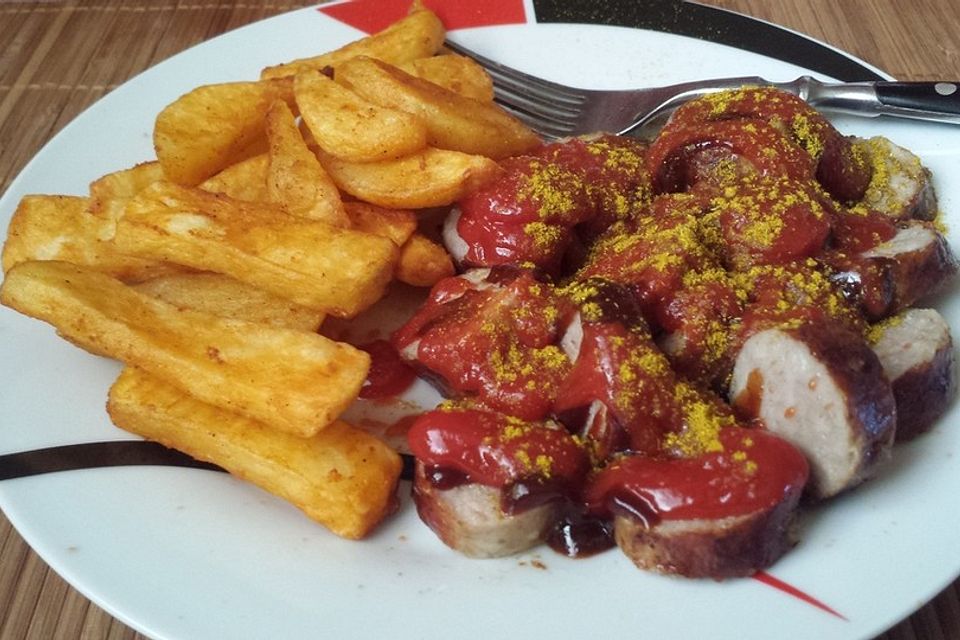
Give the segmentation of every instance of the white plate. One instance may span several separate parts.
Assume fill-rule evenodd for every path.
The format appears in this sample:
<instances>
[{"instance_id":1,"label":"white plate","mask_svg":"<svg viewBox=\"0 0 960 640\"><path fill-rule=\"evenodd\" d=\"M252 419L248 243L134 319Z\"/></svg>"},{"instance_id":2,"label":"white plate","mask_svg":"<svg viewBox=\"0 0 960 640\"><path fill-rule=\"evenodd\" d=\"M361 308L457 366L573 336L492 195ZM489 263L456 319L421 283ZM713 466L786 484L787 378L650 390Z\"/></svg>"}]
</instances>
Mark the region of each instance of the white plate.
<instances>
[{"instance_id":1,"label":"white plate","mask_svg":"<svg viewBox=\"0 0 960 640\"><path fill-rule=\"evenodd\" d=\"M402 511L365 542L337 540L291 507L225 474L169 467L115 467L35 476L0 482L0 505L21 534L56 571L99 605L138 630L158 638L271 638L290 637L401 638L635 636L678 638L860 638L876 634L916 609L954 579L960 568L960 511L952 506L960 483L960 467L954 458L960 439L955 408L932 433L896 450L895 459L875 481L804 517L801 543L769 572L833 608L843 619L752 579L716 582L663 578L636 570L617 550L586 560L568 560L545 549L503 560L466 560L443 546L419 521L405 496ZM333 48L360 35L357 31L310 8L246 27L182 53L125 84L80 116L40 152L0 201L0 217L7 219L24 193L83 193L92 178L152 157L150 135L154 114L182 92L202 83L255 77L261 66ZM455 34L461 43L546 77L595 87L678 81L712 75L762 75L782 80L802 72L799 67L725 46L656 32L590 25L526 24L464 29ZM0 453L81 442L130 439L110 424L102 407L118 366L89 355L56 338L51 328L2 308L0 312L0 416ZM960 143L954 129L905 123L840 120L841 130L864 135L883 133L918 153L934 172L944 212L955 228L960 214ZM937 301L957 336L960 298L954 290Z\"/></svg>"}]
</instances>

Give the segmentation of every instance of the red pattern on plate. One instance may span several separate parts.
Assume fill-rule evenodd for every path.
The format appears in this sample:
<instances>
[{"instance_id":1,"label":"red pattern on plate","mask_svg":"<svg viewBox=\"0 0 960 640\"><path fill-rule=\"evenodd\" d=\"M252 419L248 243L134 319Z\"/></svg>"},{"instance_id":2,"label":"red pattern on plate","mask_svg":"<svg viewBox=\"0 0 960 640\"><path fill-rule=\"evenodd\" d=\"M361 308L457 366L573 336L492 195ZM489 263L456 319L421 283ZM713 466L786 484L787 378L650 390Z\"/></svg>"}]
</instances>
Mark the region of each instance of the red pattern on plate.
<instances>
[{"instance_id":1,"label":"red pattern on plate","mask_svg":"<svg viewBox=\"0 0 960 640\"><path fill-rule=\"evenodd\" d=\"M480 3L444 0L424 0L423 4L436 13L448 30L474 27L511 24L522 24L527 22L523 0L490 0ZM411 0L355 0L338 4L318 7L319 11L367 33L373 33L381 30L403 17L409 11Z\"/></svg>"},{"instance_id":2,"label":"red pattern on plate","mask_svg":"<svg viewBox=\"0 0 960 640\"><path fill-rule=\"evenodd\" d=\"M846 617L824 603L795 587L763 571L758 571L752 577L762 583L777 589L816 607L844 621L849 621Z\"/></svg>"}]
</instances>

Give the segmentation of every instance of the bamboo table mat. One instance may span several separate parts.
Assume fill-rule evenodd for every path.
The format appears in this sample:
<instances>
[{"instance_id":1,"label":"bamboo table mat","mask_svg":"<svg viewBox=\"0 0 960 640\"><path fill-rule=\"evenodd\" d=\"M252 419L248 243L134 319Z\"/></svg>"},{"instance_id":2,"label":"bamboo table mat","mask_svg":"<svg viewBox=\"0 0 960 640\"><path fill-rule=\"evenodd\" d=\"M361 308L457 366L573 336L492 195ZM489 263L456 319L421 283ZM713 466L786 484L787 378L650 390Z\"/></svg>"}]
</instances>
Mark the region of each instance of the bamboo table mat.
<instances>
[{"instance_id":1,"label":"bamboo table mat","mask_svg":"<svg viewBox=\"0 0 960 640\"><path fill-rule=\"evenodd\" d=\"M316 2L235 2L211 0L119 1L115 0L15 2L0 0L0 194L41 146L89 105L135 74L192 45L248 23ZM708 2L780 24L827 42L905 80L960 79L960 4L955 0L913 0L907 8L901 0L712 0ZM66 584L33 552L0 514L0 640L27 638L131 639L144 637L111 617ZM884 640L960 638L960 580L906 620L880 637Z\"/></svg>"}]
</instances>

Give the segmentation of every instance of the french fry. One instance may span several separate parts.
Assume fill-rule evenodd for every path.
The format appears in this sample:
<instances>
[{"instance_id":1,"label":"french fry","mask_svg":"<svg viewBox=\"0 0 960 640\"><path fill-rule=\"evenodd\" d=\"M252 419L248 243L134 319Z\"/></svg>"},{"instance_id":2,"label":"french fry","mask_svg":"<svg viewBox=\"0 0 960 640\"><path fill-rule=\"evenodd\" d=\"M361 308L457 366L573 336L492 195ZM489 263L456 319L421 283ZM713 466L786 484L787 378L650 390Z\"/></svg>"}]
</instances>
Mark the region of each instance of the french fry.
<instances>
[{"instance_id":1,"label":"french fry","mask_svg":"<svg viewBox=\"0 0 960 640\"><path fill-rule=\"evenodd\" d=\"M224 275L211 273L184 273L158 277L135 285L135 290L181 308L204 312L221 317L242 320L303 331L317 331L325 317L323 313L300 305Z\"/></svg>"},{"instance_id":2,"label":"french fry","mask_svg":"<svg viewBox=\"0 0 960 640\"><path fill-rule=\"evenodd\" d=\"M420 233L415 233L403 244L395 271L395 277L402 282L419 287L431 287L442 279L454 275L455 271L451 258L447 251L441 246Z\"/></svg>"},{"instance_id":3,"label":"french fry","mask_svg":"<svg viewBox=\"0 0 960 640\"><path fill-rule=\"evenodd\" d=\"M151 161L138 164L130 168L104 175L90 184L91 209L95 211L107 202L115 200L127 200L149 185L164 178L163 170L159 162Z\"/></svg>"},{"instance_id":4,"label":"french fry","mask_svg":"<svg viewBox=\"0 0 960 640\"><path fill-rule=\"evenodd\" d=\"M140 368L207 403L259 420L288 433L308 438L330 424L356 398L369 366L369 356L360 350L313 333L267 326L179 308L139 292L108 276L64 262L38 261L21 263L8 271L0 290L0 302L20 312L52 324L62 336L78 346Z\"/></svg>"},{"instance_id":5,"label":"french fry","mask_svg":"<svg viewBox=\"0 0 960 640\"><path fill-rule=\"evenodd\" d=\"M267 136L270 149L268 166L267 191L271 201L282 204L288 213L295 216L323 221L336 226L345 227L351 224L345 211L337 187L323 169L315 155L307 146L302 137L292 112L284 102L276 101L266 115Z\"/></svg>"},{"instance_id":6,"label":"french fry","mask_svg":"<svg viewBox=\"0 0 960 640\"><path fill-rule=\"evenodd\" d=\"M368 162L397 158L421 150L426 146L427 129L418 118L405 112L383 107L360 96L315 70L297 74L294 82L296 99L302 118L311 132L315 143L326 152L349 161Z\"/></svg>"},{"instance_id":7,"label":"french fry","mask_svg":"<svg viewBox=\"0 0 960 640\"><path fill-rule=\"evenodd\" d=\"M156 120L153 136L155 151L167 179L182 185L195 186L228 166L253 155L261 148L264 136L266 112L275 100L283 100L291 106L295 105L290 78L271 81L225 83L201 86L182 96L162 110Z\"/></svg>"},{"instance_id":8,"label":"french fry","mask_svg":"<svg viewBox=\"0 0 960 640\"><path fill-rule=\"evenodd\" d=\"M390 279L398 254L398 248L388 239L376 235L335 227L324 222L293 218L275 204L246 202L162 182L149 187L128 203L114 241L121 251L147 258L165 260L199 269L226 274L302 305L343 317L355 315L379 299Z\"/></svg>"},{"instance_id":9,"label":"french fry","mask_svg":"<svg viewBox=\"0 0 960 640\"><path fill-rule=\"evenodd\" d=\"M422 152L396 160L366 163L354 163L342 160L318 150L317 155L324 168L341 190L359 199L387 208L412 209L445 206L453 203L500 174L502 170L496 162L486 157L428 147Z\"/></svg>"},{"instance_id":10,"label":"french fry","mask_svg":"<svg viewBox=\"0 0 960 640\"><path fill-rule=\"evenodd\" d=\"M399 455L375 437L338 420L312 437L302 438L279 432L260 422L243 417L194 399L176 388L138 369L127 367L110 389L107 408L113 422L121 428L220 467L288 501L336 534L351 539L363 538L396 506L396 488L402 464Z\"/></svg>"},{"instance_id":11,"label":"french fry","mask_svg":"<svg viewBox=\"0 0 960 640\"><path fill-rule=\"evenodd\" d=\"M469 58L454 53L416 59L396 66L409 74L431 82L465 97L488 103L493 101L494 97L492 79L481 66Z\"/></svg>"},{"instance_id":12,"label":"french fry","mask_svg":"<svg viewBox=\"0 0 960 640\"><path fill-rule=\"evenodd\" d=\"M270 196L267 187L270 159L268 153L263 153L246 159L231 165L206 180L199 185L201 189L214 193L220 193L231 198L253 202L270 202Z\"/></svg>"},{"instance_id":13,"label":"french fry","mask_svg":"<svg viewBox=\"0 0 960 640\"><path fill-rule=\"evenodd\" d=\"M90 267L126 281L136 281L183 270L176 265L125 255L118 251L111 241L116 223L107 216L91 212L92 202L90 198L67 196L28 195L21 200L10 222L7 238L3 248L2 265L4 273L18 263L33 260L63 260Z\"/></svg>"},{"instance_id":14,"label":"french fry","mask_svg":"<svg viewBox=\"0 0 960 640\"><path fill-rule=\"evenodd\" d=\"M301 72L310 70L321 71L328 67L334 67L347 60L360 55L369 56L395 64L433 55L440 49L445 38L445 29L435 14L428 10L422 9L412 12L407 16L380 32L350 43L334 51L320 55L296 60L264 69L261 74L261 78L275 78L295 75Z\"/></svg>"},{"instance_id":15,"label":"french fry","mask_svg":"<svg viewBox=\"0 0 960 640\"><path fill-rule=\"evenodd\" d=\"M416 215L413 211L400 209L389 209L363 202L353 201L344 203L347 214L354 229L386 237L400 248L415 231L418 223Z\"/></svg>"},{"instance_id":16,"label":"french fry","mask_svg":"<svg viewBox=\"0 0 960 640\"><path fill-rule=\"evenodd\" d=\"M533 131L492 103L467 98L426 80L411 75L396 67L370 57L358 57L344 63L337 70L336 79L364 98L380 106L412 114L426 125L428 143L435 147L500 159L526 152L543 143Z\"/></svg>"}]
</instances>

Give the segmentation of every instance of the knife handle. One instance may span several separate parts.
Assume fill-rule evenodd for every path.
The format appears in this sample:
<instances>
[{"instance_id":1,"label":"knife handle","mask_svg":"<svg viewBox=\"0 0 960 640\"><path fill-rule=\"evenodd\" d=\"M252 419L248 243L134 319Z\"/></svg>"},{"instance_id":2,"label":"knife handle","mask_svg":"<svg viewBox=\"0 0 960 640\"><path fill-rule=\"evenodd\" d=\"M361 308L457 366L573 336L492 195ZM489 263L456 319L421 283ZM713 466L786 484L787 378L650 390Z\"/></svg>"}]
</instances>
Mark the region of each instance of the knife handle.
<instances>
[{"instance_id":1,"label":"knife handle","mask_svg":"<svg viewBox=\"0 0 960 640\"><path fill-rule=\"evenodd\" d=\"M898 109L904 109L960 115L960 83L943 81L937 82L889 82L881 81L875 83L877 99L884 105Z\"/></svg>"}]
</instances>

